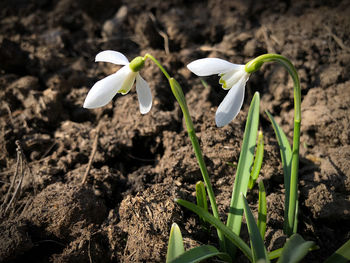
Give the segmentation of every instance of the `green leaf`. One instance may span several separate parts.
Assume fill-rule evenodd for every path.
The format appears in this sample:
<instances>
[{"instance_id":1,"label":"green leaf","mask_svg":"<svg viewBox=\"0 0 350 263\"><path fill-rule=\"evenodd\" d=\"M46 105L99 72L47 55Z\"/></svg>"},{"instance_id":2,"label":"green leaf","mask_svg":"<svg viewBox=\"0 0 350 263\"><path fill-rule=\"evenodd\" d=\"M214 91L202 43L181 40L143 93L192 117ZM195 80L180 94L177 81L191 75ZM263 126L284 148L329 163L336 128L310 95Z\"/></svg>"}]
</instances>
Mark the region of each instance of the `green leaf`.
<instances>
[{"instance_id":1,"label":"green leaf","mask_svg":"<svg viewBox=\"0 0 350 263\"><path fill-rule=\"evenodd\" d=\"M208 207L207 200L206 192L204 183L202 181L198 181L196 184L196 195L197 205L207 211L208 211Z\"/></svg>"},{"instance_id":2,"label":"green leaf","mask_svg":"<svg viewBox=\"0 0 350 263\"><path fill-rule=\"evenodd\" d=\"M298 262L305 257L309 250L311 248L315 245L313 241L306 241L298 234L293 234L286 243L283 248L283 250L279 259L276 263L294 263Z\"/></svg>"},{"instance_id":3,"label":"green leaf","mask_svg":"<svg viewBox=\"0 0 350 263\"><path fill-rule=\"evenodd\" d=\"M259 184L259 196L258 215L258 225L259 231L263 240L264 240L266 229L267 210L266 194L263 182L264 181L260 180L258 186Z\"/></svg>"},{"instance_id":4,"label":"green leaf","mask_svg":"<svg viewBox=\"0 0 350 263\"><path fill-rule=\"evenodd\" d=\"M283 251L283 248L279 248L279 249L274 250L270 252L268 252L269 259L272 260L280 257ZM310 252L311 251L319 249L320 248L316 245L312 245L314 246L310 247L308 251Z\"/></svg>"},{"instance_id":5,"label":"green leaf","mask_svg":"<svg viewBox=\"0 0 350 263\"><path fill-rule=\"evenodd\" d=\"M208 222L216 228L220 230L229 240L245 254L250 261L252 261L252 255L251 251L249 247L239 236L234 233L220 221L203 209L192 203L185 200L179 199L174 200L179 204L185 207L195 213L200 217L202 217Z\"/></svg>"},{"instance_id":6,"label":"green leaf","mask_svg":"<svg viewBox=\"0 0 350 263\"><path fill-rule=\"evenodd\" d=\"M279 145L282 163L284 174L285 198L284 224L284 231L286 234L288 223L288 212L289 208L290 188L291 167L292 159L292 152L291 147L287 138L281 127L279 126L271 114L267 111L266 112L271 122Z\"/></svg>"},{"instance_id":7,"label":"green leaf","mask_svg":"<svg viewBox=\"0 0 350 263\"><path fill-rule=\"evenodd\" d=\"M260 131L259 130L258 136L258 140L255 157L253 166L252 170L250 174L249 184L248 185L249 189L252 189L257 179L260 172L261 167L263 159L264 150L263 133Z\"/></svg>"},{"instance_id":8,"label":"green leaf","mask_svg":"<svg viewBox=\"0 0 350 263\"><path fill-rule=\"evenodd\" d=\"M264 245L264 242L259 231L259 229L256 223L253 215L249 207L248 203L246 199L242 194L243 201L244 207L244 211L247 223L249 235L250 237L251 248L253 255L253 263L257 262L262 259L266 262L269 262L268 255L266 249Z\"/></svg>"},{"instance_id":9,"label":"green leaf","mask_svg":"<svg viewBox=\"0 0 350 263\"><path fill-rule=\"evenodd\" d=\"M205 89L206 87L206 89L210 88L210 87L206 81L202 78L200 77L201 82Z\"/></svg>"},{"instance_id":10,"label":"green leaf","mask_svg":"<svg viewBox=\"0 0 350 263\"><path fill-rule=\"evenodd\" d=\"M167 263L171 261L183 253L184 253L185 250L184 249L183 241L180 229L176 223L173 223L171 228L169 240L168 244L168 248L167 252L166 261Z\"/></svg>"},{"instance_id":11,"label":"green leaf","mask_svg":"<svg viewBox=\"0 0 350 263\"><path fill-rule=\"evenodd\" d=\"M345 243L334 253L323 263L345 263L350 261L350 239Z\"/></svg>"},{"instance_id":12,"label":"green leaf","mask_svg":"<svg viewBox=\"0 0 350 263\"><path fill-rule=\"evenodd\" d=\"M227 262L231 262L232 261L228 254L218 251L214 246L208 245L204 245L202 246L196 247L192 249L185 252L171 261L169 262L172 263L192 263L199 262L205 259L216 256L220 257L220 259Z\"/></svg>"},{"instance_id":13,"label":"green leaf","mask_svg":"<svg viewBox=\"0 0 350 263\"><path fill-rule=\"evenodd\" d=\"M208 208L207 197L204 183L202 181L198 181L196 184L196 195L197 205L202 208L206 211L208 212ZM201 218L201 223L204 229L209 229L208 226L203 218Z\"/></svg>"},{"instance_id":14,"label":"green leaf","mask_svg":"<svg viewBox=\"0 0 350 263\"><path fill-rule=\"evenodd\" d=\"M230 204L230 208L227 221L227 227L233 231L236 235L240 234L242 220L243 214L243 200L241 197L241 193L246 195L248 187L250 176L250 169L252 165L254 157L254 150L255 148L257 135L259 118L259 109L260 97L258 92L256 92L251 102L247 118L243 140L241 151L237 168L236 177L234 183L232 195ZM234 246L228 241L226 243L227 252L228 251L232 258L234 258L235 250Z\"/></svg>"},{"instance_id":15,"label":"green leaf","mask_svg":"<svg viewBox=\"0 0 350 263\"><path fill-rule=\"evenodd\" d=\"M298 221L299 206L299 202L297 198L296 200L295 213L294 220L293 229L293 233L297 233Z\"/></svg>"},{"instance_id":16,"label":"green leaf","mask_svg":"<svg viewBox=\"0 0 350 263\"><path fill-rule=\"evenodd\" d=\"M270 260L274 259L279 258L282 253L283 249L284 248L280 248L275 250L274 250L270 252L268 252L268 255Z\"/></svg>"}]
</instances>

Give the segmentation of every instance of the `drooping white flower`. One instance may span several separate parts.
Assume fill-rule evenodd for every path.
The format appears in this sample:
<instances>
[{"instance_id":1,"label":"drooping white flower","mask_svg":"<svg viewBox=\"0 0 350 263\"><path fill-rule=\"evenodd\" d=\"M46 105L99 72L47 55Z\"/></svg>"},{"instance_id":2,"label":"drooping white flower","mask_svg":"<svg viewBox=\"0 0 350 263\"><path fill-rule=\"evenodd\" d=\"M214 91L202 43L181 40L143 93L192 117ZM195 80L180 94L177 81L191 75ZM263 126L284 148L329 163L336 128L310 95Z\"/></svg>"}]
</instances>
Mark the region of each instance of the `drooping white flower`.
<instances>
[{"instance_id":1,"label":"drooping white flower","mask_svg":"<svg viewBox=\"0 0 350 263\"><path fill-rule=\"evenodd\" d=\"M95 60L97 62L108 62L124 66L115 73L110 75L95 83L93 87L90 90L84 102L83 108L96 108L104 106L111 101L114 96L118 93L124 95L128 93L136 80L136 90L140 107L140 111L143 115L150 111L152 104L152 96L150 88L146 81L140 76L139 71L143 66L144 60L140 57L135 58L130 64L128 60L122 53L116 51L108 50L107 51L103 51L97 54Z\"/></svg>"},{"instance_id":2,"label":"drooping white flower","mask_svg":"<svg viewBox=\"0 0 350 263\"><path fill-rule=\"evenodd\" d=\"M245 86L250 74L245 71L245 65L234 64L224 60L217 58L206 58L202 59L196 60L187 65L188 69L198 76L207 76L217 74L220 76L219 82L225 90L229 90L228 94L225 97L217 109L215 118L217 127L221 127L227 124L235 118L239 112L241 108L243 103L245 90Z\"/></svg>"}]
</instances>

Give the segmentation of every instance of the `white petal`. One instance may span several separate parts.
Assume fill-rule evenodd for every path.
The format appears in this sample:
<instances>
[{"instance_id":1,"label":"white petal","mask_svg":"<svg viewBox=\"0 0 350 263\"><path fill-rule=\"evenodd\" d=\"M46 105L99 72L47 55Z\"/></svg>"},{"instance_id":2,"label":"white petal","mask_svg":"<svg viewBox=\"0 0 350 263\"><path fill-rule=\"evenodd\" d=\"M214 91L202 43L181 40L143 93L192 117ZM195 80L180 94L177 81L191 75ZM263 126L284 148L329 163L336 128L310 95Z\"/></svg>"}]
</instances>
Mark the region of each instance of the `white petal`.
<instances>
[{"instance_id":1,"label":"white petal","mask_svg":"<svg viewBox=\"0 0 350 263\"><path fill-rule=\"evenodd\" d=\"M247 77L243 77L231 88L226 96L219 106L216 112L216 125L219 127L225 126L227 124L235 118L239 112L242 106L244 98L244 95L246 82L248 79L248 75Z\"/></svg>"},{"instance_id":2,"label":"white petal","mask_svg":"<svg viewBox=\"0 0 350 263\"><path fill-rule=\"evenodd\" d=\"M119 65L125 65L129 63L128 59L121 53L116 51L108 50L100 52L96 55L95 62L108 62L113 63Z\"/></svg>"},{"instance_id":3,"label":"white petal","mask_svg":"<svg viewBox=\"0 0 350 263\"><path fill-rule=\"evenodd\" d=\"M96 108L104 106L109 103L119 90L124 82L130 71L129 66L125 66L115 73L95 83L93 87L90 90L84 102L83 108Z\"/></svg>"},{"instance_id":4,"label":"white petal","mask_svg":"<svg viewBox=\"0 0 350 263\"><path fill-rule=\"evenodd\" d=\"M149 112L151 108L152 104L152 96L150 88L148 84L140 75L141 74L137 74L136 79L136 90L138 95L138 99L140 107L140 112L143 114L145 114Z\"/></svg>"},{"instance_id":5,"label":"white petal","mask_svg":"<svg viewBox=\"0 0 350 263\"><path fill-rule=\"evenodd\" d=\"M224 60L217 58L206 58L202 59L196 60L187 65L187 68L195 74L199 76L205 76L217 74L221 73L225 73L229 71L237 68L242 65L240 65L234 64Z\"/></svg>"}]
</instances>

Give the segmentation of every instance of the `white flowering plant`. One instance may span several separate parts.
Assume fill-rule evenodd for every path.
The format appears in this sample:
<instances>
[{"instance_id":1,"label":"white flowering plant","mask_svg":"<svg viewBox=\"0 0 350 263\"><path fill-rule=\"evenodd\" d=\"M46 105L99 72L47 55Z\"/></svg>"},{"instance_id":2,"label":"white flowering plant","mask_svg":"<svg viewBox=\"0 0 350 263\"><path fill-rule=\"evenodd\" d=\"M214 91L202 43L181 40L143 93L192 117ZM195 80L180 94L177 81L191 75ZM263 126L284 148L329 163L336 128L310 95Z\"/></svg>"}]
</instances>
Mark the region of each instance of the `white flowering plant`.
<instances>
[{"instance_id":1,"label":"white flowering plant","mask_svg":"<svg viewBox=\"0 0 350 263\"><path fill-rule=\"evenodd\" d=\"M284 174L285 197L284 226L284 233L290 237L283 248L268 252L264 245L267 212L265 188L261 179L258 184L259 192L258 217L256 222L246 199L246 195L249 189L253 188L258 177L263 160L264 145L262 132L258 132L260 95L255 93L250 105L239 159L232 194L226 225L220 219L217 205L210 179L182 88L179 84L152 55L148 54L142 57L136 57L130 62L124 55L116 51L108 50L99 53L96 57L96 61L108 62L123 66L120 70L95 83L89 92L83 106L87 108L94 108L101 107L109 103L117 93L124 95L128 93L136 81L136 88L141 114L145 114L149 112L152 106L152 96L150 87L140 74L145 64L145 60L150 59L157 65L167 79L173 94L178 102L183 114L189 137L193 147L204 182L197 183L196 188L197 205L177 198L177 203L196 213L200 217L202 224L210 224L216 228L220 245L219 249L209 245L204 245L185 252L180 230L177 225L173 224L170 235L166 262L196 262L215 256L226 262L233 262L236 256L237 247L251 262L266 262L278 258L278 262L298 262L311 250L315 248L314 242L305 240L297 233L298 199L298 176L301 112L301 95L299 78L296 69L288 59L283 56L275 54L264 54L243 65L236 64L217 58L205 58L194 61L187 65L190 71L199 76L218 75L221 86L228 92L216 111L215 121L218 128L227 125L238 115L243 104L246 84L251 74L260 69L265 62L277 62L284 66L292 77L294 85L294 124L293 143L291 147L286 136L271 114L266 112L274 129L280 150ZM243 213L245 216L250 237L250 247L240 237ZM350 245L349 241L338 251L345 258ZM207 196L209 200L212 213L210 213L207 203Z\"/></svg>"}]
</instances>

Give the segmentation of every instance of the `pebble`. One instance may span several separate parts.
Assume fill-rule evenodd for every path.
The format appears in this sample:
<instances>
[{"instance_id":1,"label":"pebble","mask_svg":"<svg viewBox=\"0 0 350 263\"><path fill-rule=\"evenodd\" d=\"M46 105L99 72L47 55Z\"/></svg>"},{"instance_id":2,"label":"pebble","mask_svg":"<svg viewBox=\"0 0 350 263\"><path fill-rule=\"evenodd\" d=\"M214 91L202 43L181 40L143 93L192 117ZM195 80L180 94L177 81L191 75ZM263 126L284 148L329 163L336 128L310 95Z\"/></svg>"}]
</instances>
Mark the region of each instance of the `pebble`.
<instances>
[{"instance_id":1,"label":"pebble","mask_svg":"<svg viewBox=\"0 0 350 263\"><path fill-rule=\"evenodd\" d=\"M109 38L118 35L118 33L120 33L121 29L120 31L121 26L126 19L127 18L128 10L126 6L121 6L113 18L105 21L104 25L103 23L102 33L102 37L105 38Z\"/></svg>"}]
</instances>

